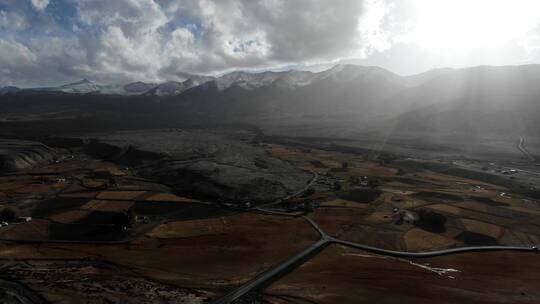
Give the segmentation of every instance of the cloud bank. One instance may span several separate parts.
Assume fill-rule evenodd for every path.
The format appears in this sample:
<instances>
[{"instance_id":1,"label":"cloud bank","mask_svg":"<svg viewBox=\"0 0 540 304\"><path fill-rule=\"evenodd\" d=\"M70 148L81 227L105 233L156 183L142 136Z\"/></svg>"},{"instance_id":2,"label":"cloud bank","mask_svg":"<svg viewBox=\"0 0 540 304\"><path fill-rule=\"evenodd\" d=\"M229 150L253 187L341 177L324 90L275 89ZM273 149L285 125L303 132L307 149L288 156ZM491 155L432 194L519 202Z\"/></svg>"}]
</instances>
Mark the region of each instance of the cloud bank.
<instances>
[{"instance_id":1,"label":"cloud bank","mask_svg":"<svg viewBox=\"0 0 540 304\"><path fill-rule=\"evenodd\" d=\"M390 0L263 0L259 1L243 0L0 0L0 86L11 85L25 86L48 85L87 78L101 82L110 82L182 80L186 74L217 74L239 69L250 70L305 66L353 60L369 64L377 64L405 71L411 67L409 55L423 50L415 49L414 42L406 41L404 33L409 27L415 0L394 1ZM429 56L429 64L438 61Z\"/></svg>"},{"instance_id":2,"label":"cloud bank","mask_svg":"<svg viewBox=\"0 0 540 304\"><path fill-rule=\"evenodd\" d=\"M160 0L0 0L0 85L46 85L84 77L108 81L148 80L155 81L181 79L185 73L214 74L236 69L257 69L335 61L344 58L362 57L385 46L380 35L384 13L373 17L371 13L381 1L269 0L260 1Z\"/></svg>"}]
</instances>

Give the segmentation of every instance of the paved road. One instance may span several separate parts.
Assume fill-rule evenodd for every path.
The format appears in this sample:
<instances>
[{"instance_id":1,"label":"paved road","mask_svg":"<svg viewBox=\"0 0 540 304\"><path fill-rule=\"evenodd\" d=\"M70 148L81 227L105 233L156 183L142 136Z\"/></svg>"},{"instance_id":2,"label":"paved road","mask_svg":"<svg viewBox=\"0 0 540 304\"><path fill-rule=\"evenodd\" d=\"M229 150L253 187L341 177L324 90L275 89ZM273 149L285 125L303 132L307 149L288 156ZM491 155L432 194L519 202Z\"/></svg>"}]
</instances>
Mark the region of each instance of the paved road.
<instances>
[{"instance_id":1,"label":"paved road","mask_svg":"<svg viewBox=\"0 0 540 304\"><path fill-rule=\"evenodd\" d=\"M412 252L389 250L361 244L342 240L330 236L318 226L316 222L309 218L304 216L304 219L314 227L320 235L321 239L325 239L328 242L366 251L382 255L407 258L420 258L433 257L466 252L493 251L516 251L539 252L537 247L502 246L472 246L464 247L433 251L419 252Z\"/></svg>"},{"instance_id":2,"label":"paved road","mask_svg":"<svg viewBox=\"0 0 540 304\"><path fill-rule=\"evenodd\" d=\"M396 251L378 248L342 240L334 239L329 242L346 246L382 255L406 258L423 258L440 256L468 252L493 251L515 251L538 252L538 250L534 247L500 246L476 246L455 248L443 250L422 252L414 252Z\"/></svg>"},{"instance_id":3,"label":"paved road","mask_svg":"<svg viewBox=\"0 0 540 304\"><path fill-rule=\"evenodd\" d=\"M520 136L520 141L518 145L518 148L525 156L529 158L529 160L535 162L536 160L536 159L525 147L525 138L522 136Z\"/></svg>"},{"instance_id":4,"label":"paved road","mask_svg":"<svg viewBox=\"0 0 540 304\"><path fill-rule=\"evenodd\" d=\"M330 236L316 224L317 223L308 217L302 216L320 235L320 239L296 255L288 259L271 269L259 275L253 279L235 289L213 302L213 304L226 304L231 303L251 291L260 289L267 286L313 257L329 245L333 244L337 244L378 254L388 256L407 258L425 258L467 252L492 251L516 251L539 252L536 247L489 246L481 246L465 247L442 250L422 252L410 252L389 250L342 240ZM277 215L288 216L295 216L282 212L278 212L259 208L258 211Z\"/></svg>"},{"instance_id":5,"label":"paved road","mask_svg":"<svg viewBox=\"0 0 540 304\"><path fill-rule=\"evenodd\" d=\"M298 266L302 264L317 253L326 247L330 243L325 239L321 239L306 248L296 255L288 259L271 269L259 275L246 283L235 289L213 302L215 304L222 304L231 303L251 291L256 290L270 283L296 268Z\"/></svg>"}]
</instances>

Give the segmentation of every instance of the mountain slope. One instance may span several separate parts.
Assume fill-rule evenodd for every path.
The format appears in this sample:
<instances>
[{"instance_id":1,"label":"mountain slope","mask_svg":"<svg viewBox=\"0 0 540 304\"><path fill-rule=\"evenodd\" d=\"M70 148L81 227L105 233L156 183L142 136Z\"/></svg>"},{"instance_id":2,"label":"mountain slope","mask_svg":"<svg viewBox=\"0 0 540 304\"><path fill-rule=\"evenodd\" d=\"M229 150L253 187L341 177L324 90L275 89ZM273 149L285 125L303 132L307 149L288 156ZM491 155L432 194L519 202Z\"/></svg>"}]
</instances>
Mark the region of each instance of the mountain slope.
<instances>
[{"instance_id":1,"label":"mountain slope","mask_svg":"<svg viewBox=\"0 0 540 304\"><path fill-rule=\"evenodd\" d=\"M168 81L170 82L161 83L150 90L144 95L163 96L169 96L178 95L191 88L201 85L205 83L213 80L213 77L199 76L195 76L191 75L188 79L182 82Z\"/></svg>"},{"instance_id":2,"label":"mountain slope","mask_svg":"<svg viewBox=\"0 0 540 304\"><path fill-rule=\"evenodd\" d=\"M514 134L527 133L538 134L540 130L540 89L538 85L540 81L540 65L534 65L509 67L494 67L486 66L463 69L455 71L434 79L401 94L402 102L410 104L408 112L396 118L397 129L415 131L423 130L433 132L510 133Z\"/></svg>"},{"instance_id":3,"label":"mountain slope","mask_svg":"<svg viewBox=\"0 0 540 304\"><path fill-rule=\"evenodd\" d=\"M123 85L119 84L107 85L100 85L98 94L126 95L138 95L143 94L157 86L157 84L153 83L147 83L138 81L140 82L134 82Z\"/></svg>"}]
</instances>

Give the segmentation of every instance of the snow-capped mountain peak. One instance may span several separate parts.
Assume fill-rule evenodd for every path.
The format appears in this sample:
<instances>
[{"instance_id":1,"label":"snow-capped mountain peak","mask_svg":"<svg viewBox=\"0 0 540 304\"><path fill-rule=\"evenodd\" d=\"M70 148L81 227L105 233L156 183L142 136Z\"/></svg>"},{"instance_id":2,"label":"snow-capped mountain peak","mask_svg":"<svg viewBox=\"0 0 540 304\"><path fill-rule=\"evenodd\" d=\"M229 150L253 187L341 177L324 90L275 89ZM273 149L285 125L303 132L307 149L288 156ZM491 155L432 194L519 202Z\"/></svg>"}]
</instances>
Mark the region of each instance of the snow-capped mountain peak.
<instances>
[{"instance_id":1,"label":"snow-capped mountain peak","mask_svg":"<svg viewBox=\"0 0 540 304\"><path fill-rule=\"evenodd\" d=\"M88 79L84 79L71 83L66 84L56 87L50 87L34 89L36 90L51 91L55 91L67 93L82 94L91 93L95 93L99 92L99 87Z\"/></svg>"},{"instance_id":2,"label":"snow-capped mountain peak","mask_svg":"<svg viewBox=\"0 0 540 304\"><path fill-rule=\"evenodd\" d=\"M340 83L346 83L360 78L373 81L386 80L395 80L398 76L381 68L341 64L325 71L316 73L308 71L293 70L276 72L271 71L252 73L254 72L237 71L225 74L219 77L185 74L177 75L185 79L181 81L170 81L159 83L149 83L140 81L124 84L117 84L99 85L85 78L78 81L55 87L51 87L27 89L23 89L19 91L40 92L38 91L60 92L76 94L88 94L92 93L99 94L124 95L169 96L179 95L190 89L210 82L220 91L233 87L237 87L247 90L253 90L269 86L274 86L281 89L291 90L310 85L321 80L328 79ZM17 89L11 88L2 90L3 94L7 92L17 94Z\"/></svg>"},{"instance_id":3,"label":"snow-capped mountain peak","mask_svg":"<svg viewBox=\"0 0 540 304\"><path fill-rule=\"evenodd\" d=\"M204 76L190 75L184 82L171 81L159 84L154 88L146 93L147 95L168 96L178 95L189 89L203 84L210 81L214 80L214 77Z\"/></svg>"}]
</instances>

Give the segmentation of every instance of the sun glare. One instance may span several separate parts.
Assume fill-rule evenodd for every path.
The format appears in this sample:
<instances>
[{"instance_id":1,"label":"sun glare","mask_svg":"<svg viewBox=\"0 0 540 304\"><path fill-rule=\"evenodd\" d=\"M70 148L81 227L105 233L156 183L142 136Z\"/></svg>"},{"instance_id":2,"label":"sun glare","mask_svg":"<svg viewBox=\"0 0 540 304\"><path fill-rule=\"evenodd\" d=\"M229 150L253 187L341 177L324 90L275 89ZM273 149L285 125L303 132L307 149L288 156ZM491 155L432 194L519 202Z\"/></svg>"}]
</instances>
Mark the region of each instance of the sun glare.
<instances>
[{"instance_id":1,"label":"sun glare","mask_svg":"<svg viewBox=\"0 0 540 304\"><path fill-rule=\"evenodd\" d=\"M413 11L413 18L409 20L407 32L402 38L402 40L419 44L423 47L440 52L460 52L481 49L493 49L514 41L522 44L527 38L528 33L536 27L540 16L540 1L515 0L414 0Z\"/></svg>"}]
</instances>

